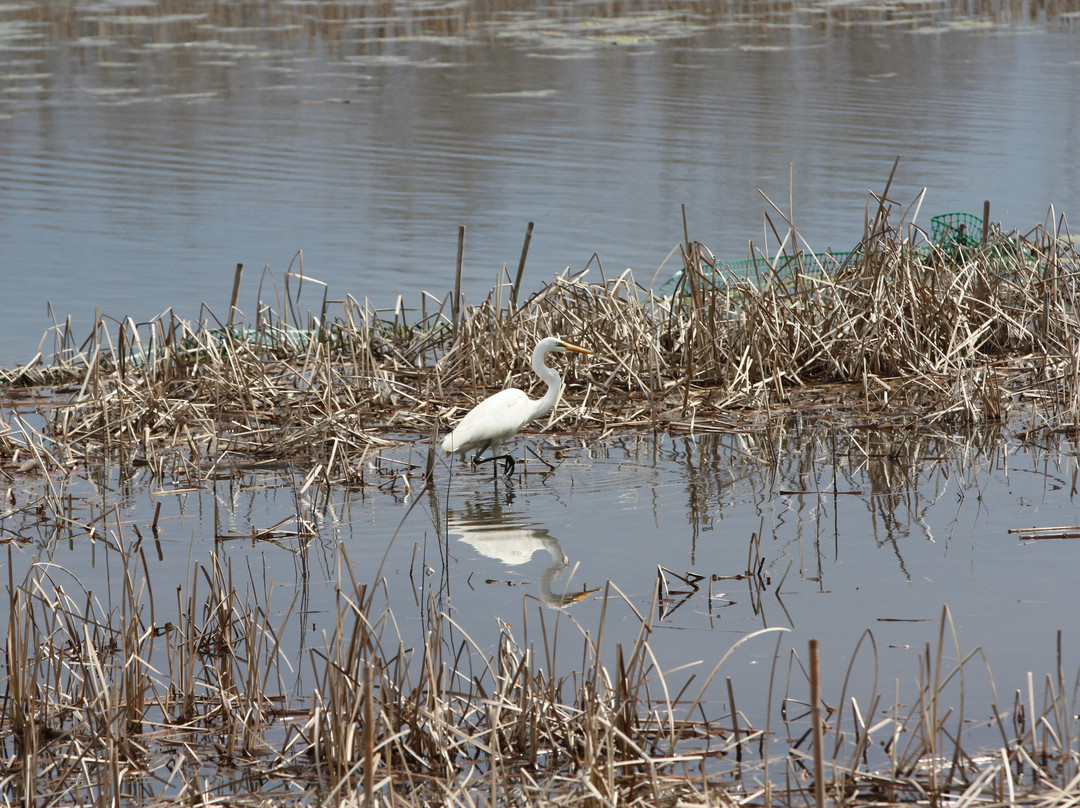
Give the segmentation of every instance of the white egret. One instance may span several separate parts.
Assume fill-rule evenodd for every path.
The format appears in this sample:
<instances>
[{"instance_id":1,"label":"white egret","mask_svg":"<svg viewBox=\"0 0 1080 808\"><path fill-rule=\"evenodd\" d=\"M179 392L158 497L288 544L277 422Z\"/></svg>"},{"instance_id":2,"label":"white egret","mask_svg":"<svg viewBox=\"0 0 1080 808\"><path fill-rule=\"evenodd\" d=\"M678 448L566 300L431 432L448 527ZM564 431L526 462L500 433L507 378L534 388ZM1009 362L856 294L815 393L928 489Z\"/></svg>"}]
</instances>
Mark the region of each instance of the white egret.
<instances>
[{"instance_id":1,"label":"white egret","mask_svg":"<svg viewBox=\"0 0 1080 808\"><path fill-rule=\"evenodd\" d=\"M546 365L545 358L551 352L592 354L589 350L569 343L555 337L547 337L539 342L533 351L531 366L537 376L547 384L547 393L539 400L531 400L524 391L514 388L507 388L483 400L464 416L453 431L443 439L442 448L443 454L459 453L463 459L471 450L477 450L472 459L473 464L504 459L505 474L513 474L515 462L510 454L496 454L503 441L511 437L524 425L550 411L558 398L563 381L558 372ZM480 457L489 448L493 456Z\"/></svg>"}]
</instances>

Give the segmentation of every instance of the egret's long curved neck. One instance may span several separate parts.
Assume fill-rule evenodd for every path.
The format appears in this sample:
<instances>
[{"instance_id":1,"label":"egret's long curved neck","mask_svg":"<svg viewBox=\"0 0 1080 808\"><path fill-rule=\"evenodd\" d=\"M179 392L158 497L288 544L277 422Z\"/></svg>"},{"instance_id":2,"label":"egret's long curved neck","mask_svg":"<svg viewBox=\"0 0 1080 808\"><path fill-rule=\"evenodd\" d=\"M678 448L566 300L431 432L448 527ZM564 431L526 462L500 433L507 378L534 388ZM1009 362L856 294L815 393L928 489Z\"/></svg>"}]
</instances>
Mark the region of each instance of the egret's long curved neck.
<instances>
[{"instance_id":1,"label":"egret's long curved neck","mask_svg":"<svg viewBox=\"0 0 1080 808\"><path fill-rule=\"evenodd\" d=\"M544 415L550 411L557 401L562 385L562 379L559 373L546 365L545 359L550 349L538 345L532 355L532 369L541 380L545 382L548 388L546 394L538 400L531 403L532 407L527 420L531 421Z\"/></svg>"}]
</instances>

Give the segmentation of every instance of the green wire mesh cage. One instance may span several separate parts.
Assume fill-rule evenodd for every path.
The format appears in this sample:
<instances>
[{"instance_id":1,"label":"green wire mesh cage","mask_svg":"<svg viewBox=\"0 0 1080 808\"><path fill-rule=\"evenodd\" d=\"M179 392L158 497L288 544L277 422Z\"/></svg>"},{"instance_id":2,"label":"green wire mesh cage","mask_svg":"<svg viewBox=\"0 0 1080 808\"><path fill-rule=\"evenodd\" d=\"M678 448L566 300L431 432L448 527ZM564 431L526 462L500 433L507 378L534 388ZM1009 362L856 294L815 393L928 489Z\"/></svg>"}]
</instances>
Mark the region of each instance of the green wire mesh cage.
<instances>
[{"instance_id":1,"label":"green wire mesh cage","mask_svg":"<svg viewBox=\"0 0 1080 808\"><path fill-rule=\"evenodd\" d=\"M931 241L936 245L942 247L954 246L971 247L978 245L982 238L984 223L982 218L972 214L960 212L954 212L931 217Z\"/></svg>"},{"instance_id":2,"label":"green wire mesh cage","mask_svg":"<svg viewBox=\"0 0 1080 808\"><path fill-rule=\"evenodd\" d=\"M774 260L760 258L730 262L720 261L702 263L702 272L707 282L721 284L731 281L751 280L762 275L781 279L799 276L812 278L826 276L843 266L854 255L848 252L826 253L798 252L790 256L781 256ZM981 244L984 228L983 218L966 212L952 212L931 217L930 237L932 244L954 258L961 256L969 249L977 248ZM677 293L684 273L680 268L664 284L653 292L660 298Z\"/></svg>"}]
</instances>

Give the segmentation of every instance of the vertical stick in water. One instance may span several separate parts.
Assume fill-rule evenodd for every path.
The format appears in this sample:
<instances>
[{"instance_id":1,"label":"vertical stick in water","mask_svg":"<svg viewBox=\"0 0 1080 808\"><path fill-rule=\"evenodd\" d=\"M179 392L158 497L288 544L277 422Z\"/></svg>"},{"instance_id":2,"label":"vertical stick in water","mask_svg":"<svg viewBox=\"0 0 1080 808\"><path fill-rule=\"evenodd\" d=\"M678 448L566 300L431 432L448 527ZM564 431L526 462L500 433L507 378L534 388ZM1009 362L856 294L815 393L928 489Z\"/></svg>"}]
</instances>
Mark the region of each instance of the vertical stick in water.
<instances>
[{"instance_id":1,"label":"vertical stick in water","mask_svg":"<svg viewBox=\"0 0 1080 808\"><path fill-rule=\"evenodd\" d=\"M821 721L820 698L820 662L818 641L812 638L809 642L810 685L811 712L814 766L815 805L819 808L825 808L825 795L822 728Z\"/></svg>"},{"instance_id":2,"label":"vertical stick in water","mask_svg":"<svg viewBox=\"0 0 1080 808\"><path fill-rule=\"evenodd\" d=\"M529 220L518 267L511 293L511 311L516 310L519 291L522 279L523 272L534 227L534 222Z\"/></svg>"},{"instance_id":3,"label":"vertical stick in water","mask_svg":"<svg viewBox=\"0 0 1080 808\"><path fill-rule=\"evenodd\" d=\"M985 247L988 239L989 218L990 212L990 200L984 200L983 207L983 221L981 239L981 246Z\"/></svg>"},{"instance_id":4,"label":"vertical stick in water","mask_svg":"<svg viewBox=\"0 0 1080 808\"><path fill-rule=\"evenodd\" d=\"M233 325L235 310L238 298L238 294L243 270L243 263L237 263L234 277L234 281L229 309L228 320L228 325Z\"/></svg>"},{"instance_id":5,"label":"vertical stick in water","mask_svg":"<svg viewBox=\"0 0 1080 808\"><path fill-rule=\"evenodd\" d=\"M456 341L460 323L460 295L465 235L466 229L466 225L459 225L459 232L455 283L454 292L454 296L452 302L453 340Z\"/></svg>"},{"instance_id":6,"label":"vertical stick in water","mask_svg":"<svg viewBox=\"0 0 1080 808\"><path fill-rule=\"evenodd\" d=\"M688 256L690 252L690 243L688 231L688 226L686 214L686 207L684 202L681 206L684 233L685 251Z\"/></svg>"},{"instance_id":7,"label":"vertical stick in water","mask_svg":"<svg viewBox=\"0 0 1080 808\"><path fill-rule=\"evenodd\" d=\"M374 719L373 696L374 678L372 665L370 661L364 668L363 681L363 753L364 757L363 772L364 804L366 808L374 808Z\"/></svg>"}]
</instances>

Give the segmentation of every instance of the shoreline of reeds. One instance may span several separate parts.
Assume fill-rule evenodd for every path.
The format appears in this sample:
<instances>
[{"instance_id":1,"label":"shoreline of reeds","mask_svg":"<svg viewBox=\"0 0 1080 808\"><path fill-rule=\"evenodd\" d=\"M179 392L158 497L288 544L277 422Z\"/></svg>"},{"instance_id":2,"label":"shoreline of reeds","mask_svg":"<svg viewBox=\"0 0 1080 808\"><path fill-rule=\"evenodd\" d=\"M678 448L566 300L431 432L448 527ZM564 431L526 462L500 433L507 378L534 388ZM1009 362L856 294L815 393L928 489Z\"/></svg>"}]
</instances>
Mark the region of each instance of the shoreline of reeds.
<instances>
[{"instance_id":1,"label":"shoreline of reeds","mask_svg":"<svg viewBox=\"0 0 1080 808\"><path fill-rule=\"evenodd\" d=\"M365 300L316 298L314 309L301 307L302 277L290 274L277 310L260 299L253 322L234 307L223 320L205 309L198 325L167 313L144 323L101 319L80 343L68 325L55 327L53 356L0 373L0 383L10 396L35 396L40 403L47 440L26 426L0 434L0 455L65 468L111 452L175 475L197 476L210 463L275 459L328 467L344 483L364 452L400 436L427 436L445 429L481 397L512 383L534 393L538 385L525 360L537 340L554 333L591 348L595 355L565 366L563 401L542 427L603 437L619 430L670 431L746 430L776 415L826 412L869 424L933 425L998 421L1019 432L1075 429L1080 422L1080 318L1076 309L1078 256L1063 217L1022 234L987 224L981 241L947 239L938 243L909 220L920 199L903 211L882 196L867 222L865 238L838 263L802 250L800 234L777 212L768 221L780 247L758 252L736 277L697 240L682 245L683 266L671 294L659 298L637 284L629 271L588 281L586 271L561 273L519 304L510 282L500 283L481 303L454 308L451 299L424 295L419 310L378 311Z\"/></svg>"}]
</instances>

